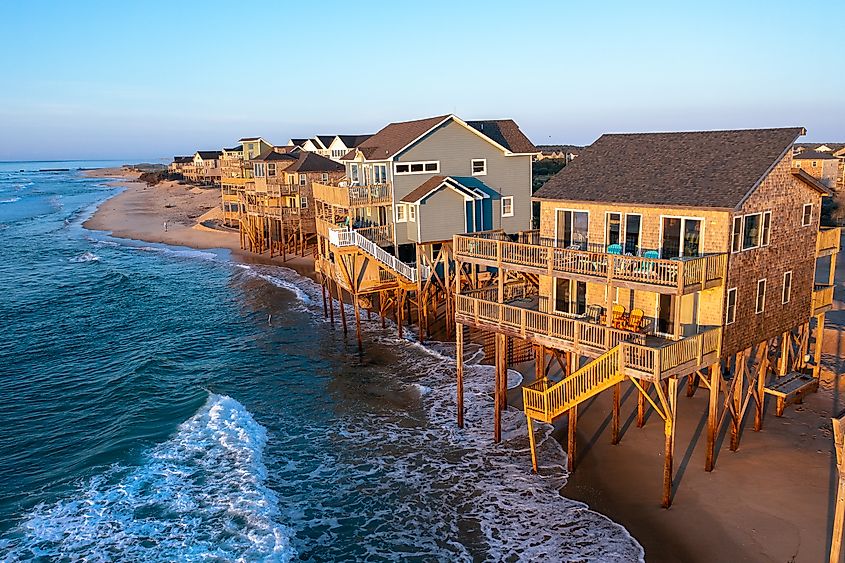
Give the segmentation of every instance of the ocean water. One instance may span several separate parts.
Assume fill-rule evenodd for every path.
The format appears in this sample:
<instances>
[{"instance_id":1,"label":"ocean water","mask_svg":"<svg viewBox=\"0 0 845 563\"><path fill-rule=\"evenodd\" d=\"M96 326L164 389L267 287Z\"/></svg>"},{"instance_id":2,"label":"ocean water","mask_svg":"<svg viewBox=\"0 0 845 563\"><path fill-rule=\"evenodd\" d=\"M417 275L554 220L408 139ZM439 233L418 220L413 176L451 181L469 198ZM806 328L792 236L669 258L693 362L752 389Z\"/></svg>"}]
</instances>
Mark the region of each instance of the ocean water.
<instances>
[{"instance_id":1,"label":"ocean water","mask_svg":"<svg viewBox=\"0 0 845 563\"><path fill-rule=\"evenodd\" d=\"M116 189L77 173L39 173L38 168L86 167L90 163L35 165L1 163L0 172L0 261L2 338L0 342L0 561L93 561L636 561L644 558L640 545L620 526L559 494L566 478L563 451L550 437L541 440L541 475L531 474L524 418L517 410L505 413L503 443L492 444L491 368L475 364L467 369L467 427L459 432L454 423L454 347L446 344L421 345L382 329L378 320L365 321L365 353L358 355L353 334L348 340L323 318L319 286L283 267L235 264L226 252L200 251L122 240L82 229L81 222Z\"/></svg>"}]
</instances>

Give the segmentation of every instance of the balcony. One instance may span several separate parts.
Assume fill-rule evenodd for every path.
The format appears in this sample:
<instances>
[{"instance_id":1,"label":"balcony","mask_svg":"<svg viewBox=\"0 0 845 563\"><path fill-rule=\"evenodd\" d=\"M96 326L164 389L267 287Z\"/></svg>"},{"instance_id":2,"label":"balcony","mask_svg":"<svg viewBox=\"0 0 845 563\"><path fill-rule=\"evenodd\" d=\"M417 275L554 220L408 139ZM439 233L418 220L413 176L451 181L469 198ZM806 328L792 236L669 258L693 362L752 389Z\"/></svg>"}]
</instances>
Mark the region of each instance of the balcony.
<instances>
[{"instance_id":1,"label":"balcony","mask_svg":"<svg viewBox=\"0 0 845 563\"><path fill-rule=\"evenodd\" d=\"M534 273L539 275L560 276L587 282L611 284L615 286L667 294L682 295L722 285L726 277L727 254L722 254L666 259L608 253L602 250L578 250L539 244L518 243L487 237L455 235L454 240L454 249L457 259L494 267Z\"/></svg>"},{"instance_id":2,"label":"balcony","mask_svg":"<svg viewBox=\"0 0 845 563\"><path fill-rule=\"evenodd\" d=\"M653 381L676 375L682 375L712 364L718 359L721 348L721 327L709 328L679 340L671 340L652 334L616 329L580 318L536 310L532 307L498 302L494 300L495 288L456 296L456 321L474 327L498 332L552 348L574 352L591 357L597 357L617 347L620 352L620 368L624 374ZM519 299L518 289L508 289L504 300Z\"/></svg>"},{"instance_id":3,"label":"balcony","mask_svg":"<svg viewBox=\"0 0 845 563\"><path fill-rule=\"evenodd\" d=\"M329 205L350 209L357 207L392 205L392 191L390 183L361 186L335 186L314 182L312 186L315 199Z\"/></svg>"},{"instance_id":4,"label":"balcony","mask_svg":"<svg viewBox=\"0 0 845 563\"><path fill-rule=\"evenodd\" d=\"M828 311L832 308L834 288L833 286L823 285L815 285L812 297L812 307L814 316Z\"/></svg>"},{"instance_id":5,"label":"balcony","mask_svg":"<svg viewBox=\"0 0 845 563\"><path fill-rule=\"evenodd\" d=\"M816 253L818 257L834 255L839 252L840 246L841 227L820 228L817 236Z\"/></svg>"}]
</instances>

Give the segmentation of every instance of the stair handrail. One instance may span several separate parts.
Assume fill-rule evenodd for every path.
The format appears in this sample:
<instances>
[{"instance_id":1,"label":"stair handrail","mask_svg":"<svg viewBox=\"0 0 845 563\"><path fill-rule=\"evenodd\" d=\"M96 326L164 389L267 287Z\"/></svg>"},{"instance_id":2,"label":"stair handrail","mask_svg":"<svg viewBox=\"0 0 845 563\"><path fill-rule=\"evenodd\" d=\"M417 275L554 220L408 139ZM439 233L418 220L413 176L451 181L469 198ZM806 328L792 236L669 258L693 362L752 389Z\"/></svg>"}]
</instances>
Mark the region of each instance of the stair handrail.
<instances>
[{"instance_id":1,"label":"stair handrail","mask_svg":"<svg viewBox=\"0 0 845 563\"><path fill-rule=\"evenodd\" d=\"M418 273L422 275L422 279L427 278L430 273L429 268L425 265L421 265L416 267L401 261L396 257L386 251L375 243L354 230L347 228L342 229L331 229L329 232L329 239L332 244L339 247L354 246L360 248L407 279L415 283L419 280Z\"/></svg>"}]
</instances>

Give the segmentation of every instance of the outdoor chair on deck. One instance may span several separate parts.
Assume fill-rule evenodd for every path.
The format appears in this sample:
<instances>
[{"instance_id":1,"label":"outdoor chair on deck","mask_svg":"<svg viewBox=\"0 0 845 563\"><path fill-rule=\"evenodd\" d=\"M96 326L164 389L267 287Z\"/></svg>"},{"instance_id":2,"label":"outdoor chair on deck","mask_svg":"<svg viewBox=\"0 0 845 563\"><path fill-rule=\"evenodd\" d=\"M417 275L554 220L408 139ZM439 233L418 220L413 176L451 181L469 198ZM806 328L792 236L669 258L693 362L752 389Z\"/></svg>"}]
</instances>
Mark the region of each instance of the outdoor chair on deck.
<instances>
[{"instance_id":1,"label":"outdoor chair on deck","mask_svg":"<svg viewBox=\"0 0 845 563\"><path fill-rule=\"evenodd\" d=\"M586 319L590 322L599 324L604 313L604 308L599 305L589 305L586 309Z\"/></svg>"},{"instance_id":2,"label":"outdoor chair on deck","mask_svg":"<svg viewBox=\"0 0 845 563\"><path fill-rule=\"evenodd\" d=\"M628 320L626 328L627 330L635 332L639 332L641 331L644 312L642 309L633 309L630 314Z\"/></svg>"},{"instance_id":3,"label":"outdoor chair on deck","mask_svg":"<svg viewBox=\"0 0 845 563\"><path fill-rule=\"evenodd\" d=\"M607 247L607 253L610 254L617 255L621 255L622 253L622 246L619 244L612 244Z\"/></svg>"},{"instance_id":4,"label":"outdoor chair on deck","mask_svg":"<svg viewBox=\"0 0 845 563\"><path fill-rule=\"evenodd\" d=\"M624 328L627 324L627 319L625 314L625 310L624 306L618 304L614 304L612 308L611 313L611 326L614 328Z\"/></svg>"}]
</instances>

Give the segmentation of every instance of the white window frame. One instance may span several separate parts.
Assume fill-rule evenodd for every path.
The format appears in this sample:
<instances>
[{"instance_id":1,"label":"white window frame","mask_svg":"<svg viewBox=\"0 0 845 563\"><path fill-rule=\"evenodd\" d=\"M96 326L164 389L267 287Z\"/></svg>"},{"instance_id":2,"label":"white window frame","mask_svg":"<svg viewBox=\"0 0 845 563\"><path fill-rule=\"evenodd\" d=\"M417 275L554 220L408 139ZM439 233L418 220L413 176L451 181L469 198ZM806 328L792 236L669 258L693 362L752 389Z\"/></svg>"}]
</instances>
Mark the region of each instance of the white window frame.
<instances>
[{"instance_id":1,"label":"white window frame","mask_svg":"<svg viewBox=\"0 0 845 563\"><path fill-rule=\"evenodd\" d=\"M802 212L802 227L810 226L812 225L813 205L812 203L807 203L803 205ZM807 210L809 207L809 216ZM805 223L805 217L807 218Z\"/></svg>"},{"instance_id":2,"label":"white window frame","mask_svg":"<svg viewBox=\"0 0 845 563\"><path fill-rule=\"evenodd\" d=\"M351 163L349 173L350 171L349 178L352 185L358 185L360 181L360 172L358 163Z\"/></svg>"},{"instance_id":3,"label":"white window frame","mask_svg":"<svg viewBox=\"0 0 845 563\"><path fill-rule=\"evenodd\" d=\"M734 216L731 235L731 253L737 253L769 246L771 241L771 225L772 211L763 211ZM759 229L758 238L754 246L744 247L745 226L747 218L754 215L759 216ZM739 227L737 230L737 222L739 222Z\"/></svg>"},{"instance_id":4,"label":"white window frame","mask_svg":"<svg viewBox=\"0 0 845 563\"><path fill-rule=\"evenodd\" d=\"M791 293L793 274L793 270L784 272L783 278L782 297L782 304L788 304L791 299Z\"/></svg>"},{"instance_id":5,"label":"white window frame","mask_svg":"<svg viewBox=\"0 0 845 563\"><path fill-rule=\"evenodd\" d=\"M408 221L412 222L416 222L417 218L417 206L414 204L409 204L408 207L409 212L408 215Z\"/></svg>"},{"instance_id":6,"label":"white window frame","mask_svg":"<svg viewBox=\"0 0 845 563\"><path fill-rule=\"evenodd\" d=\"M388 179L388 167L386 163L381 164L374 164L372 168L373 168L373 184L382 184L387 183ZM383 170L383 174L376 171L378 170ZM384 176L380 179L379 176Z\"/></svg>"},{"instance_id":7,"label":"white window frame","mask_svg":"<svg viewBox=\"0 0 845 563\"><path fill-rule=\"evenodd\" d=\"M725 309L725 324L726 326L734 323L736 319L737 299L737 289L738 288L734 287L727 290L726 296ZM733 307L730 306L730 296L733 295Z\"/></svg>"},{"instance_id":8,"label":"white window frame","mask_svg":"<svg viewBox=\"0 0 845 563\"><path fill-rule=\"evenodd\" d=\"M301 196L300 201L300 206L303 210L308 208L308 198L305 196Z\"/></svg>"},{"instance_id":9,"label":"white window frame","mask_svg":"<svg viewBox=\"0 0 845 563\"><path fill-rule=\"evenodd\" d=\"M440 172L440 161L410 161L408 162L398 162L394 163L394 174L399 175L431 174L435 174ZM411 165L423 165L423 171L411 171ZM408 166L408 171L403 171L401 172L398 170L400 166ZM434 169L432 170L425 169L432 164L434 165Z\"/></svg>"},{"instance_id":10,"label":"white window frame","mask_svg":"<svg viewBox=\"0 0 845 563\"><path fill-rule=\"evenodd\" d=\"M487 175L487 161L486 157L481 159L471 159L471 176L482 176ZM476 163L481 163L483 169L477 173L475 169Z\"/></svg>"},{"instance_id":11,"label":"white window frame","mask_svg":"<svg viewBox=\"0 0 845 563\"><path fill-rule=\"evenodd\" d=\"M265 167L263 163L254 163L254 168L253 172L255 177L258 178L263 178L265 173Z\"/></svg>"},{"instance_id":12,"label":"white window frame","mask_svg":"<svg viewBox=\"0 0 845 563\"><path fill-rule=\"evenodd\" d=\"M302 187L306 186L307 184L307 175L301 172L298 176L298 185Z\"/></svg>"},{"instance_id":13,"label":"white window frame","mask_svg":"<svg viewBox=\"0 0 845 563\"><path fill-rule=\"evenodd\" d=\"M321 181L324 183L328 183L329 179L329 174L324 172L321 176Z\"/></svg>"},{"instance_id":14,"label":"white window frame","mask_svg":"<svg viewBox=\"0 0 845 563\"><path fill-rule=\"evenodd\" d=\"M514 217L514 196L503 196L501 199L501 217ZM510 202L510 211L506 213L505 208L505 204L506 200Z\"/></svg>"},{"instance_id":15,"label":"white window frame","mask_svg":"<svg viewBox=\"0 0 845 563\"><path fill-rule=\"evenodd\" d=\"M742 252L743 229L744 220L742 215L738 215L733 218L733 222L731 244L731 252L734 253Z\"/></svg>"},{"instance_id":16,"label":"white window frame","mask_svg":"<svg viewBox=\"0 0 845 563\"><path fill-rule=\"evenodd\" d=\"M663 258L664 224L664 219L681 219L681 224L680 231L683 236L687 220L698 221L701 223L699 257L706 254L704 248L706 221L704 217L672 215L660 215L659 222L659 230L658 239L660 247L660 257ZM685 251L685 239L681 235L681 243L679 251L682 257Z\"/></svg>"},{"instance_id":17,"label":"white window frame","mask_svg":"<svg viewBox=\"0 0 845 563\"><path fill-rule=\"evenodd\" d=\"M620 231L619 235L620 239L620 244L624 249L625 229L625 214L620 211L608 211L605 213L604 236L604 247L606 248L611 244L609 241L609 237L610 215L619 215L619 223Z\"/></svg>"},{"instance_id":18,"label":"white window frame","mask_svg":"<svg viewBox=\"0 0 845 563\"><path fill-rule=\"evenodd\" d=\"M395 212L395 223L403 223L407 222L407 208L406 204L402 203L396 205Z\"/></svg>"},{"instance_id":19,"label":"white window frame","mask_svg":"<svg viewBox=\"0 0 845 563\"><path fill-rule=\"evenodd\" d=\"M765 310L765 305L767 289L767 278L763 278L758 280L757 284L757 288L755 298L755 314L762 314ZM761 291L760 293L761 283L762 285L762 308L761 305Z\"/></svg>"},{"instance_id":20,"label":"white window frame","mask_svg":"<svg viewBox=\"0 0 845 563\"><path fill-rule=\"evenodd\" d=\"M771 239L771 227L772 211L767 211L763 213L761 227L761 247L766 247L770 245Z\"/></svg>"},{"instance_id":21,"label":"white window frame","mask_svg":"<svg viewBox=\"0 0 845 563\"><path fill-rule=\"evenodd\" d=\"M276 175L276 164L274 163L268 163L267 166L267 176L270 177L275 177Z\"/></svg>"}]
</instances>

